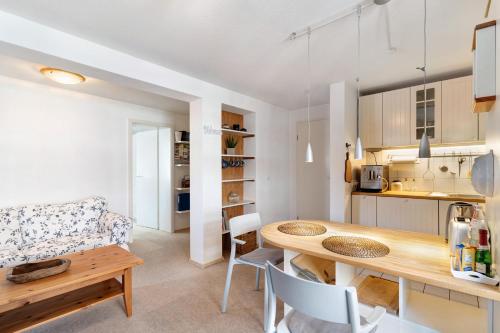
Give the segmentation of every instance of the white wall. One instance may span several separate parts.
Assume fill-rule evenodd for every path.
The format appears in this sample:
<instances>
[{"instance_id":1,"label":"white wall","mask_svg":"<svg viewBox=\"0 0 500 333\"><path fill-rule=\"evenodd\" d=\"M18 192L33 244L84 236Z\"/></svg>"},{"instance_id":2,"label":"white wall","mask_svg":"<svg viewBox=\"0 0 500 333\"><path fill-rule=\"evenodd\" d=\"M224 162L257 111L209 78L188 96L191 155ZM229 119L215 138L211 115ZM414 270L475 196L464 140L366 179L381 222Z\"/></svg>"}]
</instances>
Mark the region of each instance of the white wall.
<instances>
[{"instance_id":1,"label":"white wall","mask_svg":"<svg viewBox=\"0 0 500 333\"><path fill-rule=\"evenodd\" d=\"M307 108L303 108L295 110L289 112L289 126L288 130L289 140L288 138L289 146L289 184L290 188L288 197L289 199L289 219L295 219L297 215L296 203L297 201L296 195L297 191L296 180L297 175L296 166L296 148L297 142L296 138L297 132L297 123L307 121ZM328 122L330 117L330 111L329 104L315 106L310 108L310 120L322 120ZM325 137L325 145L329 147L329 137Z\"/></svg>"},{"instance_id":2,"label":"white wall","mask_svg":"<svg viewBox=\"0 0 500 333\"><path fill-rule=\"evenodd\" d=\"M101 195L107 198L111 210L128 215L128 119L174 124L176 114L94 96L83 94L0 76L0 185L0 207L29 203L58 202L77 199L92 195Z\"/></svg>"}]
</instances>

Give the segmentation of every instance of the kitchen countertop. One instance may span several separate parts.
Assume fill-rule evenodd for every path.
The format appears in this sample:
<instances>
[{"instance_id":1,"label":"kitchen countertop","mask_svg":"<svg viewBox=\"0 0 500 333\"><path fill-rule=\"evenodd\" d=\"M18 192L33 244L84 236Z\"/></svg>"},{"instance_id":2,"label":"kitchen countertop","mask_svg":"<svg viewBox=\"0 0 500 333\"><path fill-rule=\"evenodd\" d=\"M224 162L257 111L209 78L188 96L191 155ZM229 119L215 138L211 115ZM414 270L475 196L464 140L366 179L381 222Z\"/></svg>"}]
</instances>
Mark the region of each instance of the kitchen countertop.
<instances>
[{"instance_id":1,"label":"kitchen countertop","mask_svg":"<svg viewBox=\"0 0 500 333\"><path fill-rule=\"evenodd\" d=\"M403 191L397 191L375 192L368 192L356 191L351 193L354 195L365 195L369 196L390 197L395 197L417 199L437 200L448 201L460 201L481 203L485 203L485 197L478 195L457 194L443 195L430 195L430 192Z\"/></svg>"},{"instance_id":2,"label":"kitchen countertop","mask_svg":"<svg viewBox=\"0 0 500 333\"><path fill-rule=\"evenodd\" d=\"M307 221L325 226L327 230L325 234L314 236L298 236L281 233L277 228L280 224L299 221L295 220L278 222L266 225L261 230L261 234L266 242L277 247L330 260L357 267L361 267L427 284L493 300L500 301L500 291L498 287L486 285L460 279L453 277L450 271L450 265L449 248L442 237L427 234L340 223L323 221ZM390 248L390 253L384 257L374 258L360 258L341 255L324 249L321 242L328 236L347 234L374 239L384 244Z\"/></svg>"}]
</instances>

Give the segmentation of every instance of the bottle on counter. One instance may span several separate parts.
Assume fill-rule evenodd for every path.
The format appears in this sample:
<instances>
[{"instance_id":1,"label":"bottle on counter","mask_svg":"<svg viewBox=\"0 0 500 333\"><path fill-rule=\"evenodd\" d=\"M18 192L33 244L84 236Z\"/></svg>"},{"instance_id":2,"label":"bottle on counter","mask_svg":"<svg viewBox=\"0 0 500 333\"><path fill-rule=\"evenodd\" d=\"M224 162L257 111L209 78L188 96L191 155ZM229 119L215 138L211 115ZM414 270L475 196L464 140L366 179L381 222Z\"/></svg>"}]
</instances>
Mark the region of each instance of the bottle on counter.
<instances>
[{"instance_id":1,"label":"bottle on counter","mask_svg":"<svg viewBox=\"0 0 500 333\"><path fill-rule=\"evenodd\" d=\"M488 227L487 222L484 216L484 212L480 206L476 204L474 207L474 211L469 227L469 245L476 247L480 246L479 245L479 234L480 230L485 230L488 234L486 239L489 239Z\"/></svg>"},{"instance_id":2,"label":"bottle on counter","mask_svg":"<svg viewBox=\"0 0 500 333\"><path fill-rule=\"evenodd\" d=\"M461 270L464 271L475 271L475 266L476 248L471 246L466 246L462 248L461 263Z\"/></svg>"},{"instance_id":3,"label":"bottle on counter","mask_svg":"<svg viewBox=\"0 0 500 333\"><path fill-rule=\"evenodd\" d=\"M490 248L488 241L488 229L479 229L479 244L476 251L475 256L475 271L490 277L492 276L491 268L492 262L492 258Z\"/></svg>"}]
</instances>

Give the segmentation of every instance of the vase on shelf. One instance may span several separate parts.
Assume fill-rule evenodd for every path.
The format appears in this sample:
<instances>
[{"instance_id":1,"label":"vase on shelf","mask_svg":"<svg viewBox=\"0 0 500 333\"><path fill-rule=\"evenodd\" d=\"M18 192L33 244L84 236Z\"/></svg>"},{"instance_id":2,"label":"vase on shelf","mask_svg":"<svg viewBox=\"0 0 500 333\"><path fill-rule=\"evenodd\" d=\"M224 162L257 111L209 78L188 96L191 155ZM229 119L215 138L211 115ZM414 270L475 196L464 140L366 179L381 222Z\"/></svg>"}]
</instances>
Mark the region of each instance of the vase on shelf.
<instances>
[{"instance_id":1,"label":"vase on shelf","mask_svg":"<svg viewBox=\"0 0 500 333\"><path fill-rule=\"evenodd\" d=\"M231 155L236 155L236 148L226 148L226 154Z\"/></svg>"}]
</instances>

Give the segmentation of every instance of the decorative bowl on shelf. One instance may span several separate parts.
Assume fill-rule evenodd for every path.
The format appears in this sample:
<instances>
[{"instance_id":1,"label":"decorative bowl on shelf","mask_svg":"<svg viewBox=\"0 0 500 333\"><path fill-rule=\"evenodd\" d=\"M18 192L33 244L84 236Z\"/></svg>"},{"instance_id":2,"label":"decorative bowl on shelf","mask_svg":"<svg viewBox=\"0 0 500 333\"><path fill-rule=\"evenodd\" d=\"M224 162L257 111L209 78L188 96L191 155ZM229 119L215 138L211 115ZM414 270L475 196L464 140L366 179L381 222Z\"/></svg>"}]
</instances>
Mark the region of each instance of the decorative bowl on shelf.
<instances>
[{"instance_id":1,"label":"decorative bowl on shelf","mask_svg":"<svg viewBox=\"0 0 500 333\"><path fill-rule=\"evenodd\" d=\"M231 191L228 195L228 202L231 203L238 203L240 200L240 196L236 193Z\"/></svg>"},{"instance_id":2,"label":"decorative bowl on shelf","mask_svg":"<svg viewBox=\"0 0 500 333\"><path fill-rule=\"evenodd\" d=\"M6 276L7 280L11 281L18 284L26 283L62 273L66 271L70 266L72 260L66 259L52 259L54 260L49 260L31 263L22 264L14 267L12 269Z\"/></svg>"}]
</instances>

